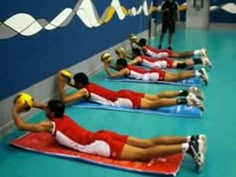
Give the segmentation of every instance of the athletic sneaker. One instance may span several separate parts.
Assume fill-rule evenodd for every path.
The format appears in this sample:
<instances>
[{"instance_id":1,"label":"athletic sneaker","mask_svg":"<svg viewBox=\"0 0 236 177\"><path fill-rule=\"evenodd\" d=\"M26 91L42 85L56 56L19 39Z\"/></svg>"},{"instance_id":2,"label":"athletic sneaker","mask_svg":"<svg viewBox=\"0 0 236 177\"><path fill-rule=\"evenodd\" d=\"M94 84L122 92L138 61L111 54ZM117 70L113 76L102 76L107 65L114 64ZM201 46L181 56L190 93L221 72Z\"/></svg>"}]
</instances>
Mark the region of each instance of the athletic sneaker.
<instances>
[{"instance_id":1,"label":"athletic sneaker","mask_svg":"<svg viewBox=\"0 0 236 177\"><path fill-rule=\"evenodd\" d=\"M206 153L207 149L207 139L206 135L202 134L198 134L200 135L192 135L190 139L190 141L196 141L201 140L203 142L204 148L203 150L204 154Z\"/></svg>"},{"instance_id":2,"label":"athletic sneaker","mask_svg":"<svg viewBox=\"0 0 236 177\"><path fill-rule=\"evenodd\" d=\"M196 95L197 98L201 100L204 100L204 96L202 92L199 88L195 86L192 86L188 89L189 93L194 93L192 94Z\"/></svg>"},{"instance_id":3,"label":"athletic sneaker","mask_svg":"<svg viewBox=\"0 0 236 177\"><path fill-rule=\"evenodd\" d=\"M198 139L197 141L192 141L189 143L189 147L187 151L186 152L192 156L195 162L196 166L196 169L199 173L202 169L205 161L204 144L202 141L203 140Z\"/></svg>"},{"instance_id":4,"label":"athletic sneaker","mask_svg":"<svg viewBox=\"0 0 236 177\"><path fill-rule=\"evenodd\" d=\"M205 69L204 68L200 68L202 69L198 70L201 74L201 76L200 76L206 85L208 84L209 78L207 73Z\"/></svg>"},{"instance_id":5,"label":"athletic sneaker","mask_svg":"<svg viewBox=\"0 0 236 177\"><path fill-rule=\"evenodd\" d=\"M208 54L206 49L204 48L202 48L201 51L201 56L206 57L208 57Z\"/></svg>"},{"instance_id":6,"label":"athletic sneaker","mask_svg":"<svg viewBox=\"0 0 236 177\"><path fill-rule=\"evenodd\" d=\"M208 66L210 69L212 66L212 64L209 58L207 57L203 57L202 60L203 60L203 64Z\"/></svg>"},{"instance_id":7,"label":"athletic sneaker","mask_svg":"<svg viewBox=\"0 0 236 177\"><path fill-rule=\"evenodd\" d=\"M203 112L205 108L204 107L203 103L198 99L197 98L193 93L189 93L189 95L187 97L187 105L190 106L194 106L199 107Z\"/></svg>"}]
</instances>

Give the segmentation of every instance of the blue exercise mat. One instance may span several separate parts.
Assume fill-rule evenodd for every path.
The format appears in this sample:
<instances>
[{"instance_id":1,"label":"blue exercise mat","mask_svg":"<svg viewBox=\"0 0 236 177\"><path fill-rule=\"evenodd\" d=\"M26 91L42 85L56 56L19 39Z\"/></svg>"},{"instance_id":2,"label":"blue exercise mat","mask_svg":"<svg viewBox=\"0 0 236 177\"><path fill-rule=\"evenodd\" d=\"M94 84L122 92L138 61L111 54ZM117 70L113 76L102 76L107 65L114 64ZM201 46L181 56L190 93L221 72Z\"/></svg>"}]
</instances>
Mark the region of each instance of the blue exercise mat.
<instances>
[{"instance_id":1,"label":"blue exercise mat","mask_svg":"<svg viewBox=\"0 0 236 177\"><path fill-rule=\"evenodd\" d=\"M123 107L118 107L103 105L100 104L87 101L79 101L74 104L73 107L84 108L102 109L120 111L130 112L143 113L154 114L170 116L176 116L185 117L198 118L202 117L203 112L197 107L192 107L184 105L180 105L165 107L157 109L135 109Z\"/></svg>"},{"instance_id":2,"label":"blue exercise mat","mask_svg":"<svg viewBox=\"0 0 236 177\"><path fill-rule=\"evenodd\" d=\"M200 86L201 84L201 79L197 77L196 77L189 79L184 80L175 82L165 81L150 81L140 80L128 78L118 78L114 79L109 77L107 77L106 76L105 81L122 82L129 82L142 83L146 83L163 84L171 85L188 86Z\"/></svg>"}]
</instances>

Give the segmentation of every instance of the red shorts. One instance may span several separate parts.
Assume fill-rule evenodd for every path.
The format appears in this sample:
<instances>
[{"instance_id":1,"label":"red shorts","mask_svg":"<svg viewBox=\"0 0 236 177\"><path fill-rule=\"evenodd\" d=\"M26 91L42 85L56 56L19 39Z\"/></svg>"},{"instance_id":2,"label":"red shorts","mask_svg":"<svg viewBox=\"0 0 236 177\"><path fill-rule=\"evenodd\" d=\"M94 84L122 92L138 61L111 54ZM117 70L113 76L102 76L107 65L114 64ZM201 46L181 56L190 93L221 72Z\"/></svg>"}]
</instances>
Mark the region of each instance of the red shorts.
<instances>
[{"instance_id":1,"label":"red shorts","mask_svg":"<svg viewBox=\"0 0 236 177\"><path fill-rule=\"evenodd\" d=\"M119 91L118 92L118 97L121 98L125 98L129 99L132 103L133 107L134 108L138 109L141 108L141 99L143 98L145 94L143 93L133 91L129 90L121 90Z\"/></svg>"},{"instance_id":2,"label":"red shorts","mask_svg":"<svg viewBox=\"0 0 236 177\"><path fill-rule=\"evenodd\" d=\"M173 68L173 65L174 61L172 59L168 58L159 58L161 59L157 59L157 61L165 61L167 64L167 68Z\"/></svg>"},{"instance_id":3,"label":"red shorts","mask_svg":"<svg viewBox=\"0 0 236 177\"><path fill-rule=\"evenodd\" d=\"M111 151L110 157L115 159L119 158L122 151L128 139L128 136L126 135L121 135L114 132L105 130L100 130L102 131L95 132L93 136L94 141L97 140L102 140L109 144Z\"/></svg>"},{"instance_id":4,"label":"red shorts","mask_svg":"<svg viewBox=\"0 0 236 177\"><path fill-rule=\"evenodd\" d=\"M154 69L149 69L151 70L149 71L154 73L155 72L159 74L159 79L157 79L161 81L165 80L166 72L166 71L156 68L152 68Z\"/></svg>"}]
</instances>

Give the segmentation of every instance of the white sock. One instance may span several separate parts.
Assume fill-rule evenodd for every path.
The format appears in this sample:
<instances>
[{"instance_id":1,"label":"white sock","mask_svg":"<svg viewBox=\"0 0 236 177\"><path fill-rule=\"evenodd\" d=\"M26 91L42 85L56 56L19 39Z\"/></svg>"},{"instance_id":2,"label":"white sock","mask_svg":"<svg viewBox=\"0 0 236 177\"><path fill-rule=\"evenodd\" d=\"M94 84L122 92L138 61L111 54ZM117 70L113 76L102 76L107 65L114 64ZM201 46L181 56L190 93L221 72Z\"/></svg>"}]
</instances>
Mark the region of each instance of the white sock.
<instances>
[{"instance_id":1,"label":"white sock","mask_svg":"<svg viewBox=\"0 0 236 177\"><path fill-rule=\"evenodd\" d=\"M200 55L201 54L201 50L194 50L193 54L194 52L194 55Z\"/></svg>"},{"instance_id":2,"label":"white sock","mask_svg":"<svg viewBox=\"0 0 236 177\"><path fill-rule=\"evenodd\" d=\"M201 75L201 74L197 69L195 72L195 76L198 77L202 76Z\"/></svg>"},{"instance_id":3,"label":"white sock","mask_svg":"<svg viewBox=\"0 0 236 177\"><path fill-rule=\"evenodd\" d=\"M191 140L191 136L187 136L186 138L186 142L190 142Z\"/></svg>"},{"instance_id":4,"label":"white sock","mask_svg":"<svg viewBox=\"0 0 236 177\"><path fill-rule=\"evenodd\" d=\"M189 146L189 144L187 143L183 143L182 146L182 151L185 152L188 150Z\"/></svg>"}]
</instances>

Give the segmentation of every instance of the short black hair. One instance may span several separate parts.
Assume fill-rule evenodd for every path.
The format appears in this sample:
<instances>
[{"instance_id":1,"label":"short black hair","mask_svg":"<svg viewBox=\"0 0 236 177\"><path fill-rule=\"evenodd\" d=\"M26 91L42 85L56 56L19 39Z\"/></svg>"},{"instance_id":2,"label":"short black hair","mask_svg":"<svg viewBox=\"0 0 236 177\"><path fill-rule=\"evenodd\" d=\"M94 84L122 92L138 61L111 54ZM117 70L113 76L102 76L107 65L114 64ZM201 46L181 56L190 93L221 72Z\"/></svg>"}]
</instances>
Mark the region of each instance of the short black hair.
<instances>
[{"instance_id":1,"label":"short black hair","mask_svg":"<svg viewBox=\"0 0 236 177\"><path fill-rule=\"evenodd\" d=\"M142 47L145 46L147 41L145 40L147 39L141 38L138 43L138 45Z\"/></svg>"},{"instance_id":2,"label":"short black hair","mask_svg":"<svg viewBox=\"0 0 236 177\"><path fill-rule=\"evenodd\" d=\"M85 85L89 84L89 80L87 75L86 74L81 72L82 73L78 73L73 76L73 77L75 84L80 84Z\"/></svg>"},{"instance_id":3,"label":"short black hair","mask_svg":"<svg viewBox=\"0 0 236 177\"><path fill-rule=\"evenodd\" d=\"M58 100L50 100L48 103L48 107L50 110L50 111L54 113L56 118L62 118L64 116L65 106L65 105L62 101Z\"/></svg>"},{"instance_id":4,"label":"short black hair","mask_svg":"<svg viewBox=\"0 0 236 177\"><path fill-rule=\"evenodd\" d=\"M117 59L116 64L123 66L124 68L128 66L128 64L126 60L127 59L119 58L121 59Z\"/></svg>"},{"instance_id":5,"label":"short black hair","mask_svg":"<svg viewBox=\"0 0 236 177\"><path fill-rule=\"evenodd\" d=\"M141 50L138 48L134 48L132 49L132 53L133 53L137 56L138 56L142 55Z\"/></svg>"}]
</instances>

